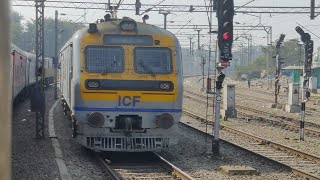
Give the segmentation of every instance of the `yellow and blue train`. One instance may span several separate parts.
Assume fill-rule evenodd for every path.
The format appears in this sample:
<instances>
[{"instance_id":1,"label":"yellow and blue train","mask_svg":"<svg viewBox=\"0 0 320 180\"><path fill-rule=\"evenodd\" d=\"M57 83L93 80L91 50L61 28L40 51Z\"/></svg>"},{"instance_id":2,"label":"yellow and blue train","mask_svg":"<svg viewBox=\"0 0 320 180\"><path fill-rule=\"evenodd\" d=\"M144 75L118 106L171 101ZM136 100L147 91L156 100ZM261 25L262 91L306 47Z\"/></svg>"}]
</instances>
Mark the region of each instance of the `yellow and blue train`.
<instances>
[{"instance_id":1,"label":"yellow and blue train","mask_svg":"<svg viewBox=\"0 0 320 180\"><path fill-rule=\"evenodd\" d=\"M155 151L164 149L169 147L177 142L176 132L178 123L182 115L183 79L181 52L181 47L176 36L168 31L153 25L137 22L129 18L109 19L103 22L91 24L87 27L77 31L61 50L59 56L61 65L60 70L62 101L65 113L69 114L72 121L73 137L84 146L95 151Z\"/></svg>"}]
</instances>

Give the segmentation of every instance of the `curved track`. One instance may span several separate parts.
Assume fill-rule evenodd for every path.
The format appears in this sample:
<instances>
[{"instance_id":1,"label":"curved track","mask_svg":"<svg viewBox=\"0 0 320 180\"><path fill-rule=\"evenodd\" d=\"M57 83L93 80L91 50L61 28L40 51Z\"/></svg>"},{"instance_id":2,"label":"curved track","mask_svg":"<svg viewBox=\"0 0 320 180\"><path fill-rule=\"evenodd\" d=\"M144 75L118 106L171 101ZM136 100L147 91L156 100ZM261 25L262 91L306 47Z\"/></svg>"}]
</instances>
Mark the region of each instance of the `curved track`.
<instances>
[{"instance_id":1,"label":"curved track","mask_svg":"<svg viewBox=\"0 0 320 180\"><path fill-rule=\"evenodd\" d=\"M193 178L172 164L156 153L152 152L134 153L119 153L113 152L115 153L102 154L98 155L98 159L104 167L110 174L112 180L135 179L165 180L173 180L177 179L182 180L193 180Z\"/></svg>"},{"instance_id":2,"label":"curved track","mask_svg":"<svg viewBox=\"0 0 320 180\"><path fill-rule=\"evenodd\" d=\"M237 130L227 126L221 125L221 130L224 132L221 141L235 146L250 152L268 159L283 165L289 168L295 174L306 179L313 180L320 180L320 157L316 156L306 153L300 151L277 143L272 141L255 136L242 131ZM195 114L188 111L184 110L184 114L191 117L201 121L205 121L205 119ZM181 122L183 125L205 134L206 135L212 137L212 135L206 133L201 130Z\"/></svg>"}]
</instances>

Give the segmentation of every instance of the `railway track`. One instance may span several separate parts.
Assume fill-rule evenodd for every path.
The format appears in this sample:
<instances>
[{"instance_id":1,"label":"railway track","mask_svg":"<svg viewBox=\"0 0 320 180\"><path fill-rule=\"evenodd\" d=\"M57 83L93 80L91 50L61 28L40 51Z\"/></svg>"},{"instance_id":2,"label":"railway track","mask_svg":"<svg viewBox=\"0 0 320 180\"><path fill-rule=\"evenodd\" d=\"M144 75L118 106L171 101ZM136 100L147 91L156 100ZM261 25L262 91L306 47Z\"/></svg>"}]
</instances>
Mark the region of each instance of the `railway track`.
<instances>
[{"instance_id":1,"label":"railway track","mask_svg":"<svg viewBox=\"0 0 320 180\"><path fill-rule=\"evenodd\" d=\"M303 152L271 141L242 131L240 131L224 125L221 125L222 136L221 141L235 146L260 156L270 160L278 163L288 168L295 174L306 179L311 180L320 180L320 157ZM188 116L201 121L205 121L205 119L195 114L185 110L184 109L183 113ZM183 125L205 134L206 135L212 137L212 135L206 133L202 130L181 122ZM196 126L199 127L199 125Z\"/></svg>"},{"instance_id":2,"label":"railway track","mask_svg":"<svg viewBox=\"0 0 320 180\"><path fill-rule=\"evenodd\" d=\"M98 155L97 157L100 162L110 175L112 180L122 180L139 179L162 180L193 180L193 178L172 164L156 153L152 152L132 153L118 153L112 152L114 153L102 154Z\"/></svg>"},{"instance_id":3,"label":"railway track","mask_svg":"<svg viewBox=\"0 0 320 180\"><path fill-rule=\"evenodd\" d=\"M236 106L238 115L242 118L250 119L254 119L280 126L285 129L288 130L295 131L299 131L300 127L299 125L300 121L297 119L292 118L283 116L276 115L276 114L260 110L237 104ZM315 136L316 136L320 137L320 133L319 128L320 130L320 124L318 124L310 122L305 122L305 126L307 126L308 128L305 127L305 131L306 135ZM206 103L206 101L198 98L193 98L195 97L185 95L186 97L198 102L202 103ZM202 98L206 98L205 96L186 90L186 92L187 92L200 97Z\"/></svg>"}]
</instances>

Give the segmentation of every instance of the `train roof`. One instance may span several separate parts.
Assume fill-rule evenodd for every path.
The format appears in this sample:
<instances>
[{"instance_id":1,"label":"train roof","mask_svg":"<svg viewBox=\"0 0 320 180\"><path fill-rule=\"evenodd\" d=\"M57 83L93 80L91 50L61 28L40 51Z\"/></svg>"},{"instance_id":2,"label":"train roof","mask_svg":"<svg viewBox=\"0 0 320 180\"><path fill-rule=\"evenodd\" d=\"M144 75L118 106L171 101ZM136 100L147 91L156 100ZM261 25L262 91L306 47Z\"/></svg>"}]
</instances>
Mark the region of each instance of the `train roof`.
<instances>
[{"instance_id":1,"label":"train roof","mask_svg":"<svg viewBox=\"0 0 320 180\"><path fill-rule=\"evenodd\" d=\"M174 36L171 32L157 26L145 23L137 22L136 21L137 27L137 33L154 34L163 34L167 35ZM122 19L115 19L117 20L105 21L107 22L98 23L97 26L99 31L105 33L121 33L120 24L122 21Z\"/></svg>"},{"instance_id":2,"label":"train roof","mask_svg":"<svg viewBox=\"0 0 320 180\"><path fill-rule=\"evenodd\" d=\"M98 23L96 23L99 32L106 34L110 33L111 34L119 34L122 32L120 28L120 23L121 23L123 19L131 19L126 17L125 17L122 19L113 19L109 21ZM151 34L161 34L168 35L175 39L176 40L178 40L176 36L172 33L160 27L153 25L145 23L137 22L135 21L137 25L137 31L135 31L136 33ZM66 43L62 48L63 49L65 49L71 42L72 44L73 39L77 37L82 36L86 33L88 32L88 26L85 27L77 31Z\"/></svg>"},{"instance_id":3,"label":"train roof","mask_svg":"<svg viewBox=\"0 0 320 180\"><path fill-rule=\"evenodd\" d=\"M11 52L14 51L16 51L22 54L25 54L25 51L21 50L19 47L12 43L11 42L11 46L10 49L11 47Z\"/></svg>"}]
</instances>

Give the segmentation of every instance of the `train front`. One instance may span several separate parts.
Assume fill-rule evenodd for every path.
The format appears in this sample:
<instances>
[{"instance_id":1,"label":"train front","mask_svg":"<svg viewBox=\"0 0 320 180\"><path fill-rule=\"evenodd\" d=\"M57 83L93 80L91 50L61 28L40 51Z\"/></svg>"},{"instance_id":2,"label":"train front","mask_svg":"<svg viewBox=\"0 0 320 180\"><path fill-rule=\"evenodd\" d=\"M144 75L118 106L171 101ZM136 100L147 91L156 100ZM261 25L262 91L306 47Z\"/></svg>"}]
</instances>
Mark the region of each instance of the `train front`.
<instances>
[{"instance_id":1,"label":"train front","mask_svg":"<svg viewBox=\"0 0 320 180\"><path fill-rule=\"evenodd\" d=\"M81 54L80 73L80 97L75 99L73 109L74 117L77 122L76 128L78 141L85 146L96 151L156 151L164 149L177 142L175 134L182 111L182 87L181 50L177 38L169 32L161 28L143 23L138 23L130 19L114 20L96 24L91 24L87 32L80 41L79 45Z\"/></svg>"}]
</instances>

